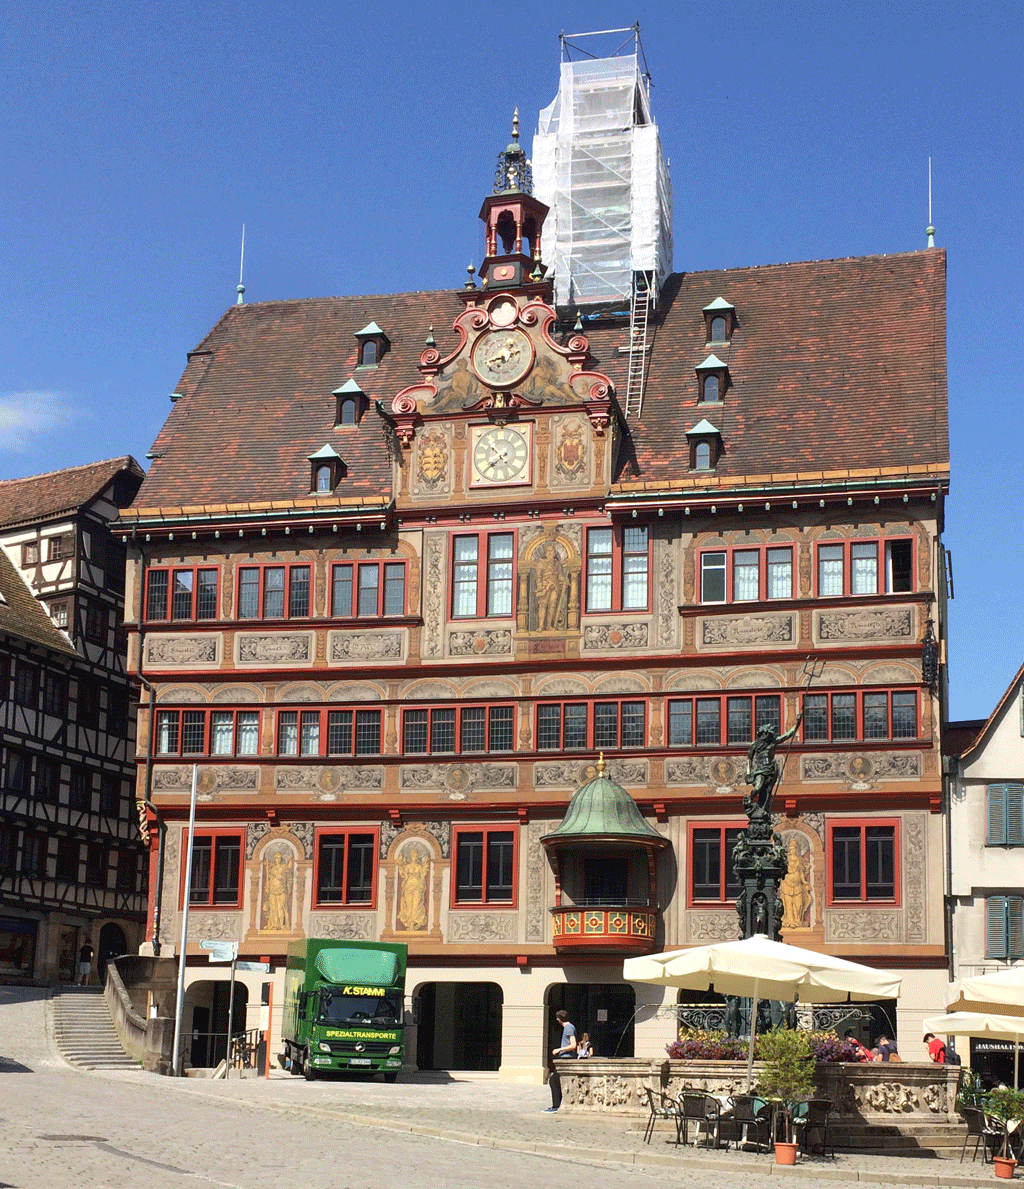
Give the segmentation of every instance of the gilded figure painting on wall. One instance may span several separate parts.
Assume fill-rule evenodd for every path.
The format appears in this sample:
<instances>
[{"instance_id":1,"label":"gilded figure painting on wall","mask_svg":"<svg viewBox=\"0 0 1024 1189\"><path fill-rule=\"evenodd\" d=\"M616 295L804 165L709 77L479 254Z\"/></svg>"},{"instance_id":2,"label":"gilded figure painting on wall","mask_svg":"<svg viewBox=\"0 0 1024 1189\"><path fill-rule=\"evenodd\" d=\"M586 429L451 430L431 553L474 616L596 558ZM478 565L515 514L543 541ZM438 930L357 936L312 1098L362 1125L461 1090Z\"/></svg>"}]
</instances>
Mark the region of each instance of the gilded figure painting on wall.
<instances>
[{"instance_id":1,"label":"gilded figure painting on wall","mask_svg":"<svg viewBox=\"0 0 1024 1189\"><path fill-rule=\"evenodd\" d=\"M294 860L286 848L281 847L265 855L263 862L263 883L261 929L266 932L289 932L292 926L291 919L292 896L294 885Z\"/></svg>"},{"instance_id":2,"label":"gilded figure painting on wall","mask_svg":"<svg viewBox=\"0 0 1024 1189\"><path fill-rule=\"evenodd\" d=\"M424 931L428 922L427 905L427 881L429 873L428 853L423 845L413 845L398 859L399 889L397 915L400 926L407 931Z\"/></svg>"}]
</instances>

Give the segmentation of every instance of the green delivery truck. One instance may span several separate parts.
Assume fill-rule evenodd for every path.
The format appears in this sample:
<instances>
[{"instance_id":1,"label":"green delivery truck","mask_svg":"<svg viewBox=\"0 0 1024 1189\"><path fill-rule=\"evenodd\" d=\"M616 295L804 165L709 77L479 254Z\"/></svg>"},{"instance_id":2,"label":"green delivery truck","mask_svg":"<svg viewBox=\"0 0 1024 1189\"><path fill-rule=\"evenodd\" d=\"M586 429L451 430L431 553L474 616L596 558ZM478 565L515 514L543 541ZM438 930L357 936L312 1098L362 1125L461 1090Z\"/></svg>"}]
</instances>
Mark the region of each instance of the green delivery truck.
<instances>
[{"instance_id":1,"label":"green delivery truck","mask_svg":"<svg viewBox=\"0 0 1024 1189\"><path fill-rule=\"evenodd\" d=\"M403 1012L407 949L404 944L308 939L290 944L287 955L282 1030L285 1058L292 1073L303 1073L308 1081L322 1072L383 1073L385 1082L395 1082L404 1058Z\"/></svg>"}]
</instances>

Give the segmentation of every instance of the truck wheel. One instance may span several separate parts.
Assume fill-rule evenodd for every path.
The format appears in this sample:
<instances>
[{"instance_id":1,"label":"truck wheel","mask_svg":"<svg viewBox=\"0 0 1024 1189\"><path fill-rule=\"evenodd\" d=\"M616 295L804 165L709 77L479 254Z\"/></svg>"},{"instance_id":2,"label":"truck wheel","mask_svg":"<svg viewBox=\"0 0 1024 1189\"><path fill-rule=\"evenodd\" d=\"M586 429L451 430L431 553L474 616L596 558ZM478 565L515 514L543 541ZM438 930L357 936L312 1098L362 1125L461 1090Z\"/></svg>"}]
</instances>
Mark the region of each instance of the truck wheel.
<instances>
[{"instance_id":1,"label":"truck wheel","mask_svg":"<svg viewBox=\"0 0 1024 1189\"><path fill-rule=\"evenodd\" d=\"M302 1066L305 1080L312 1081L316 1078L316 1071L312 1064L308 1048L304 1053Z\"/></svg>"},{"instance_id":2,"label":"truck wheel","mask_svg":"<svg viewBox=\"0 0 1024 1189\"><path fill-rule=\"evenodd\" d=\"M384 1082L389 1084L393 1084L397 1083L398 1073L397 1071L394 1072L384 1073L383 1078Z\"/></svg>"},{"instance_id":3,"label":"truck wheel","mask_svg":"<svg viewBox=\"0 0 1024 1189\"><path fill-rule=\"evenodd\" d=\"M286 1050L288 1069L291 1075L296 1076L301 1072L301 1064L296 1054L295 1050L290 1047Z\"/></svg>"}]
</instances>

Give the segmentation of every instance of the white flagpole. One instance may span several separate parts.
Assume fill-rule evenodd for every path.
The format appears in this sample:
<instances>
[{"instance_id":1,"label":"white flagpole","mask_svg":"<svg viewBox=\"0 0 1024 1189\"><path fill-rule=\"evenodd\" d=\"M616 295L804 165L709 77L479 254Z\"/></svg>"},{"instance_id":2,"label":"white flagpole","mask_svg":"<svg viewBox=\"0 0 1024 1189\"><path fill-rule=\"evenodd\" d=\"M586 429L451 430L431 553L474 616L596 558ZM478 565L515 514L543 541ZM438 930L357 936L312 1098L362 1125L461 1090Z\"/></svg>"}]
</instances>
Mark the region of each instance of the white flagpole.
<instances>
[{"instance_id":1,"label":"white flagpole","mask_svg":"<svg viewBox=\"0 0 1024 1189\"><path fill-rule=\"evenodd\" d=\"M759 998L758 994L759 980L755 979L751 1009L750 1030L750 1035L748 1049L746 1079L746 1093L749 1094L751 1090L754 1055Z\"/></svg>"},{"instance_id":2,"label":"white flagpole","mask_svg":"<svg viewBox=\"0 0 1024 1189\"><path fill-rule=\"evenodd\" d=\"M181 1039L187 935L189 912L197 791L197 765L193 765L189 822L188 831L181 934L175 1016L172 1071L174 1076L182 1076L183 1056L181 1049Z\"/></svg>"}]
</instances>

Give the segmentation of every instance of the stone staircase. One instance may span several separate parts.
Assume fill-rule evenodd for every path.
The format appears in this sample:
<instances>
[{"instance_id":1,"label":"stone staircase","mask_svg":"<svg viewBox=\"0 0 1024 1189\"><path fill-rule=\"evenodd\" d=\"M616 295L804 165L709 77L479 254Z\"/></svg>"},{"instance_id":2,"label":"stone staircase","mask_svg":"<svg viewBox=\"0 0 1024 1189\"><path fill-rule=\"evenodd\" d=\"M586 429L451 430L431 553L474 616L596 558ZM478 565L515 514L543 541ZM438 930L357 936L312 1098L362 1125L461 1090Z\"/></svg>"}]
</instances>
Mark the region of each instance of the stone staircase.
<instances>
[{"instance_id":1,"label":"stone staircase","mask_svg":"<svg viewBox=\"0 0 1024 1189\"><path fill-rule=\"evenodd\" d=\"M55 989L52 1000L54 1039L58 1051L69 1064L89 1070L130 1070L139 1068L138 1064L127 1056L120 1043L102 989L97 987L62 986Z\"/></svg>"}]
</instances>

